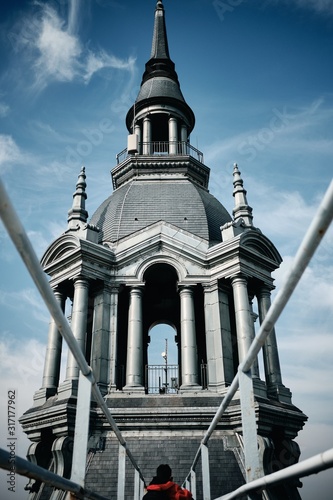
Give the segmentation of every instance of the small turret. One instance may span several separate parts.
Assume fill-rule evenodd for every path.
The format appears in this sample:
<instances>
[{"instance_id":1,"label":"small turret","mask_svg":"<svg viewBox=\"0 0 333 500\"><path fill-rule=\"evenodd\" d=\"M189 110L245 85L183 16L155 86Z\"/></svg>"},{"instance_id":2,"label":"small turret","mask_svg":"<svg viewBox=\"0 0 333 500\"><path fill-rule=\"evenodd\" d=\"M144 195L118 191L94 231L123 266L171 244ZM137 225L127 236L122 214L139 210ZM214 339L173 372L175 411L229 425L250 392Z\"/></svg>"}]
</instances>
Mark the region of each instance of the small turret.
<instances>
[{"instance_id":1,"label":"small turret","mask_svg":"<svg viewBox=\"0 0 333 500\"><path fill-rule=\"evenodd\" d=\"M86 178L85 171L85 167L82 166L76 185L76 189L73 195L73 201L72 208L68 212L68 229L78 229L78 225L80 222L86 225L88 217L88 213L85 208L85 202L87 198L86 189L86 184L85 180Z\"/></svg>"},{"instance_id":2,"label":"small turret","mask_svg":"<svg viewBox=\"0 0 333 500\"><path fill-rule=\"evenodd\" d=\"M243 188L243 181L241 177L241 173L238 168L238 166L235 162L233 172L234 181L233 182L234 187L233 194L235 200L235 206L233 210L234 220L237 223L241 218L245 227L253 227L252 221L253 219L252 212L252 208L248 204L246 196L247 191Z\"/></svg>"}]
</instances>

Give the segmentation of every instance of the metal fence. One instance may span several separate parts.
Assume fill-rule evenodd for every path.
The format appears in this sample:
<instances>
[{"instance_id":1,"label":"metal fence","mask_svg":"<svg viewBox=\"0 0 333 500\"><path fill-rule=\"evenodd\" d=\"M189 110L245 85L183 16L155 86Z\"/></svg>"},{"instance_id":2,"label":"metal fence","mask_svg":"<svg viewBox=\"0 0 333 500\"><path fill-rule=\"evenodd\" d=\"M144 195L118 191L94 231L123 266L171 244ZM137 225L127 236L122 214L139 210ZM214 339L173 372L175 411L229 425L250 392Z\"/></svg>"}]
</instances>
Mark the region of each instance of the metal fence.
<instances>
[{"instance_id":1,"label":"metal fence","mask_svg":"<svg viewBox=\"0 0 333 500\"><path fill-rule=\"evenodd\" d=\"M146 365L146 394L177 394L179 387L179 365Z\"/></svg>"},{"instance_id":2,"label":"metal fence","mask_svg":"<svg viewBox=\"0 0 333 500\"><path fill-rule=\"evenodd\" d=\"M185 141L154 141L152 142L140 142L138 145L138 153L141 155L164 156L177 155L181 156L186 155L191 156L197 160L202 164L204 160L203 153L194 147L189 143ZM126 148L116 155L117 164L122 162L130 155L127 148Z\"/></svg>"},{"instance_id":3,"label":"metal fence","mask_svg":"<svg viewBox=\"0 0 333 500\"><path fill-rule=\"evenodd\" d=\"M251 492L263 490L270 484L295 477L303 477L333 467L333 448L316 456L280 471L261 477L257 446L257 439L253 401L253 388L251 374L251 366L288 301L333 218L333 181L332 181L296 255L288 277L276 297L263 322L259 331L252 344L216 414L202 440L184 483L194 492L196 491L195 470L201 456L204 500L210 500L209 455L207 444L217 425L239 387L241 405L245 464L247 484L217 500L228 500L239 498L245 494L251 496ZM94 375L77 343L68 323L56 299L23 227L19 220L3 185L0 179L0 214L6 228L34 281L58 328L68 345L80 368L78 404L74 442L72 475L69 481L16 456L16 472L25 476L34 478L52 485L59 489L72 492L79 498L90 498L94 500L106 500L102 497L84 489L85 468L91 392L119 441L118 500L125 499L125 463L126 454L135 470L135 479L134 500L142 498L144 478L109 410L95 381ZM8 452L0 449L0 467L8 470L11 466Z\"/></svg>"}]
</instances>

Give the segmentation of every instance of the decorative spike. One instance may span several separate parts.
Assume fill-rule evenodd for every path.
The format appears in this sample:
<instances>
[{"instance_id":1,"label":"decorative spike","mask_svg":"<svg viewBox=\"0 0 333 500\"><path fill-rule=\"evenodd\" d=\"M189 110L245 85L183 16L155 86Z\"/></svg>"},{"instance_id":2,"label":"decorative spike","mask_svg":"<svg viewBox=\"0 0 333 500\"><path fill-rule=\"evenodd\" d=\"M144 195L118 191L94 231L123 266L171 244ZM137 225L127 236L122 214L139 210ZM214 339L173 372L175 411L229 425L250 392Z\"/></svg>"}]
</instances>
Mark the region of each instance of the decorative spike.
<instances>
[{"instance_id":1,"label":"decorative spike","mask_svg":"<svg viewBox=\"0 0 333 500\"><path fill-rule=\"evenodd\" d=\"M247 192L243 186L243 181L241 176L241 172L239 171L237 163L234 164L233 175L234 178L233 183L234 188L233 195L235 199L235 206L233 210L234 221L243 220L245 226L250 227L254 227L252 222L253 218L252 213L252 208L248 204L246 196Z\"/></svg>"},{"instance_id":2,"label":"decorative spike","mask_svg":"<svg viewBox=\"0 0 333 500\"><path fill-rule=\"evenodd\" d=\"M85 208L85 200L87 199L86 188L86 183L85 181L86 177L85 172L85 168L86 167L82 166L76 185L76 189L73 195L73 201L72 208L68 212L68 229L77 229L80 221L86 225L88 217L88 213Z\"/></svg>"}]
</instances>

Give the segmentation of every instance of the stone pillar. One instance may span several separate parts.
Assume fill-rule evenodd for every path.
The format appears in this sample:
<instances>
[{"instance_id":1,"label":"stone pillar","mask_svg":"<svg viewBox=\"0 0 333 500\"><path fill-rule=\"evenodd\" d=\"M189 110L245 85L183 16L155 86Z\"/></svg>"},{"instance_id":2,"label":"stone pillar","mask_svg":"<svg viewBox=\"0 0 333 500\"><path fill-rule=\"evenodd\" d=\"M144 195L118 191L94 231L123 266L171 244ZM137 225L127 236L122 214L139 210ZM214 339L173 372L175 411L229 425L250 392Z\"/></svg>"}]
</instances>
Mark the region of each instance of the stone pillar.
<instances>
[{"instance_id":1,"label":"stone pillar","mask_svg":"<svg viewBox=\"0 0 333 500\"><path fill-rule=\"evenodd\" d=\"M110 302L110 337L109 348L110 370L110 391L115 391L117 383L117 352L118 330L118 300L119 290L116 286L111 289Z\"/></svg>"},{"instance_id":2,"label":"stone pillar","mask_svg":"<svg viewBox=\"0 0 333 500\"><path fill-rule=\"evenodd\" d=\"M45 389L46 393L46 397L53 395L57 392L59 381L61 360L62 344L62 337L52 316L49 327L48 342L46 352L43 376L42 389ZM58 290L54 290L54 294L63 312L65 309L66 296Z\"/></svg>"},{"instance_id":3,"label":"stone pillar","mask_svg":"<svg viewBox=\"0 0 333 500\"><path fill-rule=\"evenodd\" d=\"M246 277L240 274L232 278L231 281L233 290L235 313L239 362L240 363L244 360L254 338L254 325L250 307ZM252 364L252 376L259 378L258 367L257 363Z\"/></svg>"},{"instance_id":4,"label":"stone pillar","mask_svg":"<svg viewBox=\"0 0 333 500\"><path fill-rule=\"evenodd\" d=\"M143 154L147 155L151 154L151 147L152 135L151 124L151 120L148 116L143 119Z\"/></svg>"},{"instance_id":5,"label":"stone pillar","mask_svg":"<svg viewBox=\"0 0 333 500\"><path fill-rule=\"evenodd\" d=\"M96 294L94 301L94 313L93 320L92 343L91 366L94 372L96 381L103 395L107 393L109 383L110 363L110 351L109 347L110 331L111 298L111 290L106 286Z\"/></svg>"},{"instance_id":6,"label":"stone pillar","mask_svg":"<svg viewBox=\"0 0 333 500\"><path fill-rule=\"evenodd\" d=\"M216 282L209 286L204 286L204 304L206 337L206 343L209 389L217 391L224 388L233 381L234 373L233 356L228 297L227 292Z\"/></svg>"},{"instance_id":7,"label":"stone pillar","mask_svg":"<svg viewBox=\"0 0 333 500\"><path fill-rule=\"evenodd\" d=\"M193 293L193 290L191 286L180 287L180 298L181 320L180 324L181 332L181 367L182 381L181 390L191 390L199 388L198 381L198 368L197 351L196 338L195 319Z\"/></svg>"},{"instance_id":8,"label":"stone pillar","mask_svg":"<svg viewBox=\"0 0 333 500\"><path fill-rule=\"evenodd\" d=\"M127 352L126 375L126 385L123 390L144 390L143 367L143 331L142 308L142 289L137 287L133 287L130 292L130 298L128 318L128 337Z\"/></svg>"},{"instance_id":9,"label":"stone pillar","mask_svg":"<svg viewBox=\"0 0 333 500\"><path fill-rule=\"evenodd\" d=\"M170 117L168 122L169 128L169 154L177 154L178 136L177 123L177 119L173 117Z\"/></svg>"},{"instance_id":10,"label":"stone pillar","mask_svg":"<svg viewBox=\"0 0 333 500\"><path fill-rule=\"evenodd\" d=\"M75 279L74 284L74 294L71 324L71 328L74 335L82 352L85 352L86 333L87 325L88 303L89 282L86 278L80 277ZM79 368L77 363L71 352L69 350L68 354L66 376L66 380L76 380L79 376Z\"/></svg>"},{"instance_id":11,"label":"stone pillar","mask_svg":"<svg viewBox=\"0 0 333 500\"><path fill-rule=\"evenodd\" d=\"M187 126L184 124L182 124L181 127L181 138L182 150L182 154L187 154L187 143L188 139Z\"/></svg>"},{"instance_id":12,"label":"stone pillar","mask_svg":"<svg viewBox=\"0 0 333 500\"><path fill-rule=\"evenodd\" d=\"M142 154L142 138L141 127L139 123L136 123L134 127L134 132L138 137L138 154Z\"/></svg>"},{"instance_id":13,"label":"stone pillar","mask_svg":"<svg viewBox=\"0 0 333 500\"><path fill-rule=\"evenodd\" d=\"M272 397L277 398L285 402L291 402L291 394L288 388L283 385L282 380L277 343L275 329L273 328L267 338L263 348L264 362L265 376L268 389L268 395ZM263 285L259 290L257 294L260 325L263 322L271 304L270 290L268 286Z\"/></svg>"}]
</instances>

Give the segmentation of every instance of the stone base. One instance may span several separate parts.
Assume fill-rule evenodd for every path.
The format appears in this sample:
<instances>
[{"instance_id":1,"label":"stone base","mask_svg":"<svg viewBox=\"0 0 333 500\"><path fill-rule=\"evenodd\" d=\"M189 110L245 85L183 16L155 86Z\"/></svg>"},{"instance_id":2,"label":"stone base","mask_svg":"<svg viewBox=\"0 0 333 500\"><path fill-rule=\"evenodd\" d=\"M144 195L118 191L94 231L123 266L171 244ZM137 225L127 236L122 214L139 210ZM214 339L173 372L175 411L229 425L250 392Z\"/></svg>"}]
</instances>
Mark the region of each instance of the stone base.
<instances>
[{"instance_id":1,"label":"stone base","mask_svg":"<svg viewBox=\"0 0 333 500\"><path fill-rule=\"evenodd\" d=\"M71 397L77 397L78 391L78 379L74 379L72 380L66 380L59 385L58 392L58 400L63 400L68 399Z\"/></svg>"}]
</instances>

